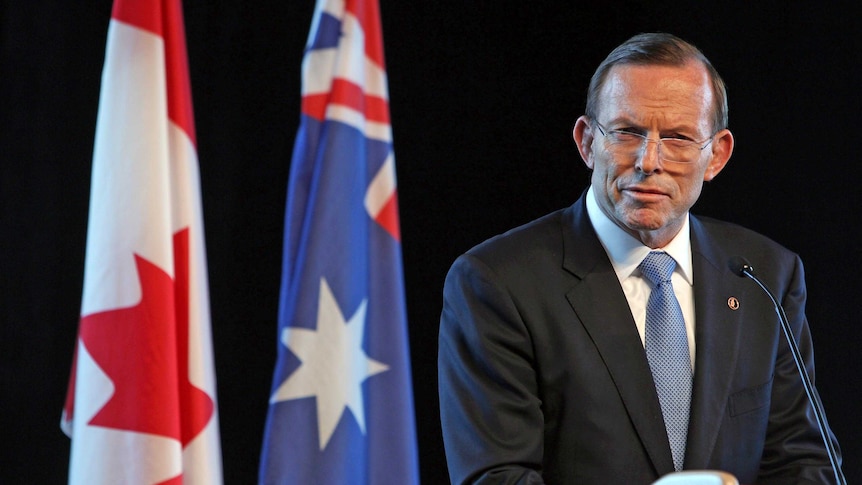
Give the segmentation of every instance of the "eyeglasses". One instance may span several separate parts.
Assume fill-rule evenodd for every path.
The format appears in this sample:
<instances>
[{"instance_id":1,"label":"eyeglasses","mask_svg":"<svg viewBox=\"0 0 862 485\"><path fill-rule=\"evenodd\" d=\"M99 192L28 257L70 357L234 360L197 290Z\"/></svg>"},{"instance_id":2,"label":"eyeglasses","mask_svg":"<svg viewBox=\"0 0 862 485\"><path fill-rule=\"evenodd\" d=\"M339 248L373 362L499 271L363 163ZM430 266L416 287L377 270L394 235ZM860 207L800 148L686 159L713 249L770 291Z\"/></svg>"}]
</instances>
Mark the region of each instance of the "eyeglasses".
<instances>
[{"instance_id":1,"label":"eyeglasses","mask_svg":"<svg viewBox=\"0 0 862 485\"><path fill-rule=\"evenodd\" d=\"M713 141L715 134L711 135L707 140L695 141L682 138L667 138L651 139L644 135L636 132L625 130L607 130L598 121L592 120L608 142L608 149L615 157L632 159L639 157L642 149L652 142L657 143L660 158L665 161L679 163L691 163L695 161L701 151Z\"/></svg>"}]
</instances>

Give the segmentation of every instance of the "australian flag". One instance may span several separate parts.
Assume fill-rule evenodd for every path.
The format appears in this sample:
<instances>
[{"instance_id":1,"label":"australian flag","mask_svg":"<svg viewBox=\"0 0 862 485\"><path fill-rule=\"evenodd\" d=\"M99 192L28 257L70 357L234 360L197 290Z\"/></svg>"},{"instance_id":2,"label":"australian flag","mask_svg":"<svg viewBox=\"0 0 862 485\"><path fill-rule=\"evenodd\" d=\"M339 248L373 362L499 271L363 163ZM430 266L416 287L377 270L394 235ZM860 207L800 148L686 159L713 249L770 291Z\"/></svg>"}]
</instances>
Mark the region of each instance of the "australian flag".
<instances>
[{"instance_id":1,"label":"australian flag","mask_svg":"<svg viewBox=\"0 0 862 485\"><path fill-rule=\"evenodd\" d=\"M394 160L378 0L318 0L302 66L302 117L295 144L288 187L278 329L278 352L261 457L260 484L418 484L418 466L401 259Z\"/></svg>"}]
</instances>

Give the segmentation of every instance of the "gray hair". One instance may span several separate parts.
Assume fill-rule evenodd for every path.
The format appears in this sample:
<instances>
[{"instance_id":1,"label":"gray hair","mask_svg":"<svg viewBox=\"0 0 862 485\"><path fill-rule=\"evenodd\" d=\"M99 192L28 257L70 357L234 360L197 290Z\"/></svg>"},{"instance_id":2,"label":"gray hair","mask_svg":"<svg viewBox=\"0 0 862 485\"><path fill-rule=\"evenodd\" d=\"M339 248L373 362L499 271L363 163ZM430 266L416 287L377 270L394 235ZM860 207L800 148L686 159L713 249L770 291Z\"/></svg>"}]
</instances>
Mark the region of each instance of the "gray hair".
<instances>
[{"instance_id":1,"label":"gray hair","mask_svg":"<svg viewBox=\"0 0 862 485\"><path fill-rule=\"evenodd\" d=\"M598 67L592 77L588 90L586 105L586 115L592 119L596 119L600 93L606 81L611 68L616 65L652 65L681 66L692 60L701 62L706 68L711 81L714 98L712 125L715 132L728 126L728 112L726 86L723 80L711 63L697 47L673 35L665 33L642 33L632 37L613 50Z\"/></svg>"}]
</instances>

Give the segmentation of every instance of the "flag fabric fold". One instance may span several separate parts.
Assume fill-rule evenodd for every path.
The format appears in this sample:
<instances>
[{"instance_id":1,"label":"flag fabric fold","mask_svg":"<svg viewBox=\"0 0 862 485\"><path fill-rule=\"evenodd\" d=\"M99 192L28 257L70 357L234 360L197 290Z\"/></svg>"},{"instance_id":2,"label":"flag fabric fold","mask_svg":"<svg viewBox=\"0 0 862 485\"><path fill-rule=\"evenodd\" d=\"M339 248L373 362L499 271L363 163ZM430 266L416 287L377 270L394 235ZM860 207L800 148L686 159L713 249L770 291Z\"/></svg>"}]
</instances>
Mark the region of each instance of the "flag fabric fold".
<instances>
[{"instance_id":1,"label":"flag fabric fold","mask_svg":"<svg viewBox=\"0 0 862 485\"><path fill-rule=\"evenodd\" d=\"M198 162L181 0L115 0L109 25L94 148L81 315L69 387L61 427L72 439L69 474L69 484L221 484L222 473Z\"/></svg>"},{"instance_id":2,"label":"flag fabric fold","mask_svg":"<svg viewBox=\"0 0 862 485\"><path fill-rule=\"evenodd\" d=\"M376 0L318 0L302 66L302 114L292 157L286 207L283 263L278 322L278 353L261 456L259 484L418 484L418 466L400 244L395 171L379 9Z\"/></svg>"}]
</instances>

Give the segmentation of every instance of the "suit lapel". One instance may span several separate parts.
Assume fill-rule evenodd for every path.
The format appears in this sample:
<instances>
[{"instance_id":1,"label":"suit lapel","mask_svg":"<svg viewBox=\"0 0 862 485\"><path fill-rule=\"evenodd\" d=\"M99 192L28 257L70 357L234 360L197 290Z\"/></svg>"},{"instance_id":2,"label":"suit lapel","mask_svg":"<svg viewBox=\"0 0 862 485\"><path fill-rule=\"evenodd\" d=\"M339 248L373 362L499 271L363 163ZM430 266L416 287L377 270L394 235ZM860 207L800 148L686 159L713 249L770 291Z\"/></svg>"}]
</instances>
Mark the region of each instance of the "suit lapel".
<instances>
[{"instance_id":1,"label":"suit lapel","mask_svg":"<svg viewBox=\"0 0 862 485\"><path fill-rule=\"evenodd\" d=\"M659 475L673 471L672 457L659 403L644 350L628 305L612 266L589 221L583 197L566 211L564 217L574 224L574 231L569 224L563 224L564 254L564 268L579 278L579 283L567 293L567 298L576 314L595 344L616 386L623 403L643 445Z\"/></svg>"},{"instance_id":2,"label":"suit lapel","mask_svg":"<svg viewBox=\"0 0 862 485\"><path fill-rule=\"evenodd\" d=\"M691 227L696 323L696 355L691 414L685 464L687 468L707 468L714 447L722 417L726 413L727 397L730 393L732 374L738 359L738 340L741 334L740 318L735 311L733 298L739 298L739 278L728 269L729 256L722 251L700 222L692 216Z\"/></svg>"}]
</instances>

